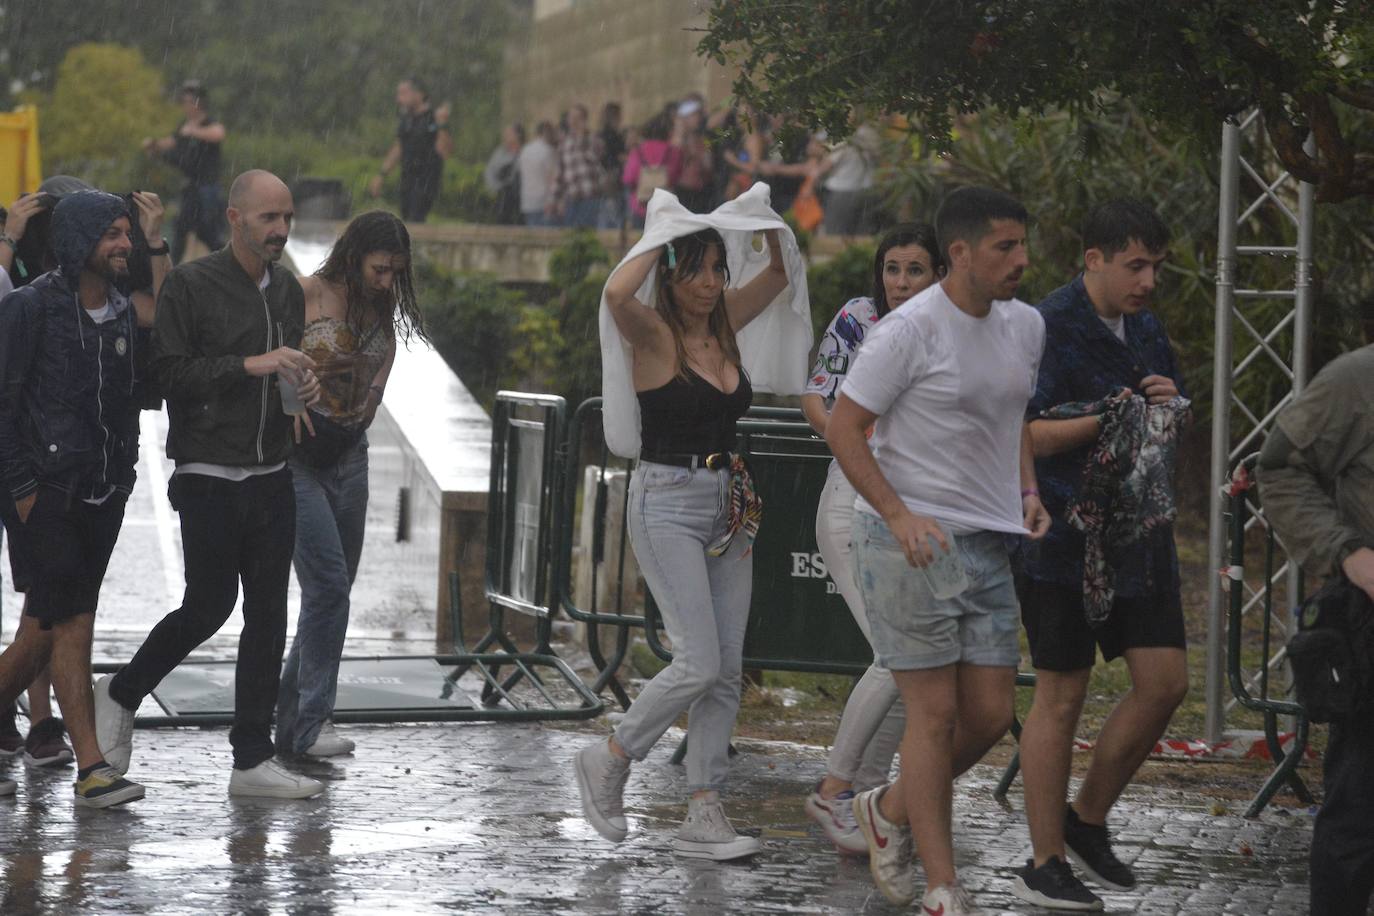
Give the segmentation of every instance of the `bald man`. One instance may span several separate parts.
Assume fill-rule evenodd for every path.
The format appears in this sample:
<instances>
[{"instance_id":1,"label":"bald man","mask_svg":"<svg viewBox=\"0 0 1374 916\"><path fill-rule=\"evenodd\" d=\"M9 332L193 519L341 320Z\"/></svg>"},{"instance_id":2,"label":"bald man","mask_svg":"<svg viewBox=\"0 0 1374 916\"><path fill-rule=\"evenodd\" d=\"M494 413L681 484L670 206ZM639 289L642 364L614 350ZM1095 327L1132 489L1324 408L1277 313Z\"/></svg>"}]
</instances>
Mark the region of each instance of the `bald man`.
<instances>
[{"instance_id":1,"label":"bald man","mask_svg":"<svg viewBox=\"0 0 1374 916\"><path fill-rule=\"evenodd\" d=\"M166 454L177 464L167 495L180 516L186 583L182 605L159 621L129 664L95 684L97 738L105 760L121 774L130 764L134 715L141 702L187 655L219 630L234 608L240 579L243 585L243 618L235 676L235 718L229 739L234 753L229 795L304 799L322 792L323 784L284 769L275 762L271 729L286 631L288 582L295 537L294 491L286 459L292 447L292 418L284 412L280 383L293 382L304 402L313 403L320 395L311 360L299 350L304 325L304 296L293 274L278 266L293 219L292 197L284 182L266 171L254 170L238 176L231 186L227 214L232 236L228 247L174 269L162 286L152 340L152 370L167 399L170 423Z\"/></svg>"}]
</instances>

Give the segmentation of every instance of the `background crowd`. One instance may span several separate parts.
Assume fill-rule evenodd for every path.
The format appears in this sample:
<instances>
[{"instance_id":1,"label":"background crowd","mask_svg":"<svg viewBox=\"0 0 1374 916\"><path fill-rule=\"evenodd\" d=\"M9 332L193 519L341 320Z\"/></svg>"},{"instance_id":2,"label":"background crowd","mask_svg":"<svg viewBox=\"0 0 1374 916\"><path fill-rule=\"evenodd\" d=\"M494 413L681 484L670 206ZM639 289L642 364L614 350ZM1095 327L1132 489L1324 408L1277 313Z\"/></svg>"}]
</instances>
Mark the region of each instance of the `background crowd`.
<instances>
[{"instance_id":1,"label":"background crowd","mask_svg":"<svg viewBox=\"0 0 1374 916\"><path fill-rule=\"evenodd\" d=\"M834 235L865 235L873 233L880 143L877 129L864 124L844 144L828 145L826 135L791 129L784 119L727 105L710 111L702 94L694 92L668 102L643 123L625 124L620 103L606 102L594 125L588 107L578 102L563 112L557 123L542 119L529 130L521 123L508 124L487 163L483 179L496 201L496 220L511 224L616 229L624 226L643 229L647 201L659 187L673 192L690 211L705 213L740 194L759 179L770 185L774 210L790 215L800 229Z\"/></svg>"}]
</instances>

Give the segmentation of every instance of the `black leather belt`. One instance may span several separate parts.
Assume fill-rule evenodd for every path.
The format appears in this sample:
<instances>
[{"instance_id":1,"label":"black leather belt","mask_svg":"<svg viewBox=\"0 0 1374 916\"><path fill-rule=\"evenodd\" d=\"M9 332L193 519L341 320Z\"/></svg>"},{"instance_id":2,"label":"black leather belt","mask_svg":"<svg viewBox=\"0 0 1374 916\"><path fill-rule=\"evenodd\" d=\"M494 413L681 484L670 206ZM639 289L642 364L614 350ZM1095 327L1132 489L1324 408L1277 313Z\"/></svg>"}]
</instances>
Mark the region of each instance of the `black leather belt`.
<instances>
[{"instance_id":1,"label":"black leather belt","mask_svg":"<svg viewBox=\"0 0 1374 916\"><path fill-rule=\"evenodd\" d=\"M731 462L731 454L727 452L717 452L706 454L676 453L668 453L643 451L639 460L691 469L702 468L713 470L727 469Z\"/></svg>"}]
</instances>

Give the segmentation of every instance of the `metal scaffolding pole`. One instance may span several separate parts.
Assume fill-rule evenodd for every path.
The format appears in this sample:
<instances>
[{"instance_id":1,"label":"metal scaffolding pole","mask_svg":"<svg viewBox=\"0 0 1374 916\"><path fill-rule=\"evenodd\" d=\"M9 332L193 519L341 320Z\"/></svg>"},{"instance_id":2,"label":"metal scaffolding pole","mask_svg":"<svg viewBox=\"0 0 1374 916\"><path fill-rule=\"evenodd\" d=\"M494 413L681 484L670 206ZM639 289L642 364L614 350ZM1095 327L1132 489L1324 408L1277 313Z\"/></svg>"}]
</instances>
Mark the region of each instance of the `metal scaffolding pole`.
<instances>
[{"instance_id":1,"label":"metal scaffolding pole","mask_svg":"<svg viewBox=\"0 0 1374 916\"><path fill-rule=\"evenodd\" d=\"M1264 161L1270 148L1257 110L1238 121L1227 121L1222 128L1215 297L1213 413L1210 487L1208 567L1210 571L1206 665L1206 740L1214 743L1222 739L1229 707L1225 649L1227 588L1247 590L1246 611L1261 603L1270 581L1253 587L1229 563L1225 489L1235 464L1260 447L1278 411L1303 388L1309 375L1315 187ZM1236 392L1236 381L1267 359L1290 378L1291 390L1273 405L1247 405ZM1278 257L1294 261L1292 289L1238 289L1240 259L1244 257ZM1257 300L1292 302L1291 310L1265 328L1246 315L1239 304ZM1258 239L1256 244L1238 244L1241 231L1262 231L1276 224L1296 229L1296 243L1284 239ZM1261 664L1274 670L1283 659L1287 631L1276 633L1277 651ZM1289 597L1298 594L1297 569L1290 563L1280 577L1287 580ZM1250 425L1237 443L1232 430L1232 409ZM1241 177L1247 177L1257 192L1242 211ZM1251 339L1238 362L1233 347L1238 330ZM1282 333L1292 327L1292 353L1279 353ZM1274 212L1274 220L1251 219L1266 209ZM1262 512L1256 509L1253 521L1263 525ZM1278 619L1287 627L1286 614Z\"/></svg>"}]
</instances>

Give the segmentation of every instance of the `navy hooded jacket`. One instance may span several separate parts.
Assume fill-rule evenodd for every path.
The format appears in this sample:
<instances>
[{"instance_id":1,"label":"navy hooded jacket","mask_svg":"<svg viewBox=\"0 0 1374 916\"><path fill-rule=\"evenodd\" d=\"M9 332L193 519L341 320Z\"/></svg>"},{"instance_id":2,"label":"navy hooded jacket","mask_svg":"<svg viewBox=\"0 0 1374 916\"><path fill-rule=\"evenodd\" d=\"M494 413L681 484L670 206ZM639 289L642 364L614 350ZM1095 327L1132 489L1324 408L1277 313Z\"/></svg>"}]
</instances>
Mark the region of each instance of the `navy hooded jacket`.
<instances>
[{"instance_id":1,"label":"navy hooded jacket","mask_svg":"<svg viewBox=\"0 0 1374 916\"><path fill-rule=\"evenodd\" d=\"M138 449L137 365L143 362L150 332L138 328L133 304L110 284L109 299L115 316L98 325L81 305L78 295L79 277L88 258L109 226L120 217L130 218L123 199L100 191L85 191L65 197L53 211L52 245L61 266L0 300L0 474L14 501L22 500L42 484L64 490L76 498L101 498L113 491L127 496L134 483Z\"/></svg>"}]
</instances>

